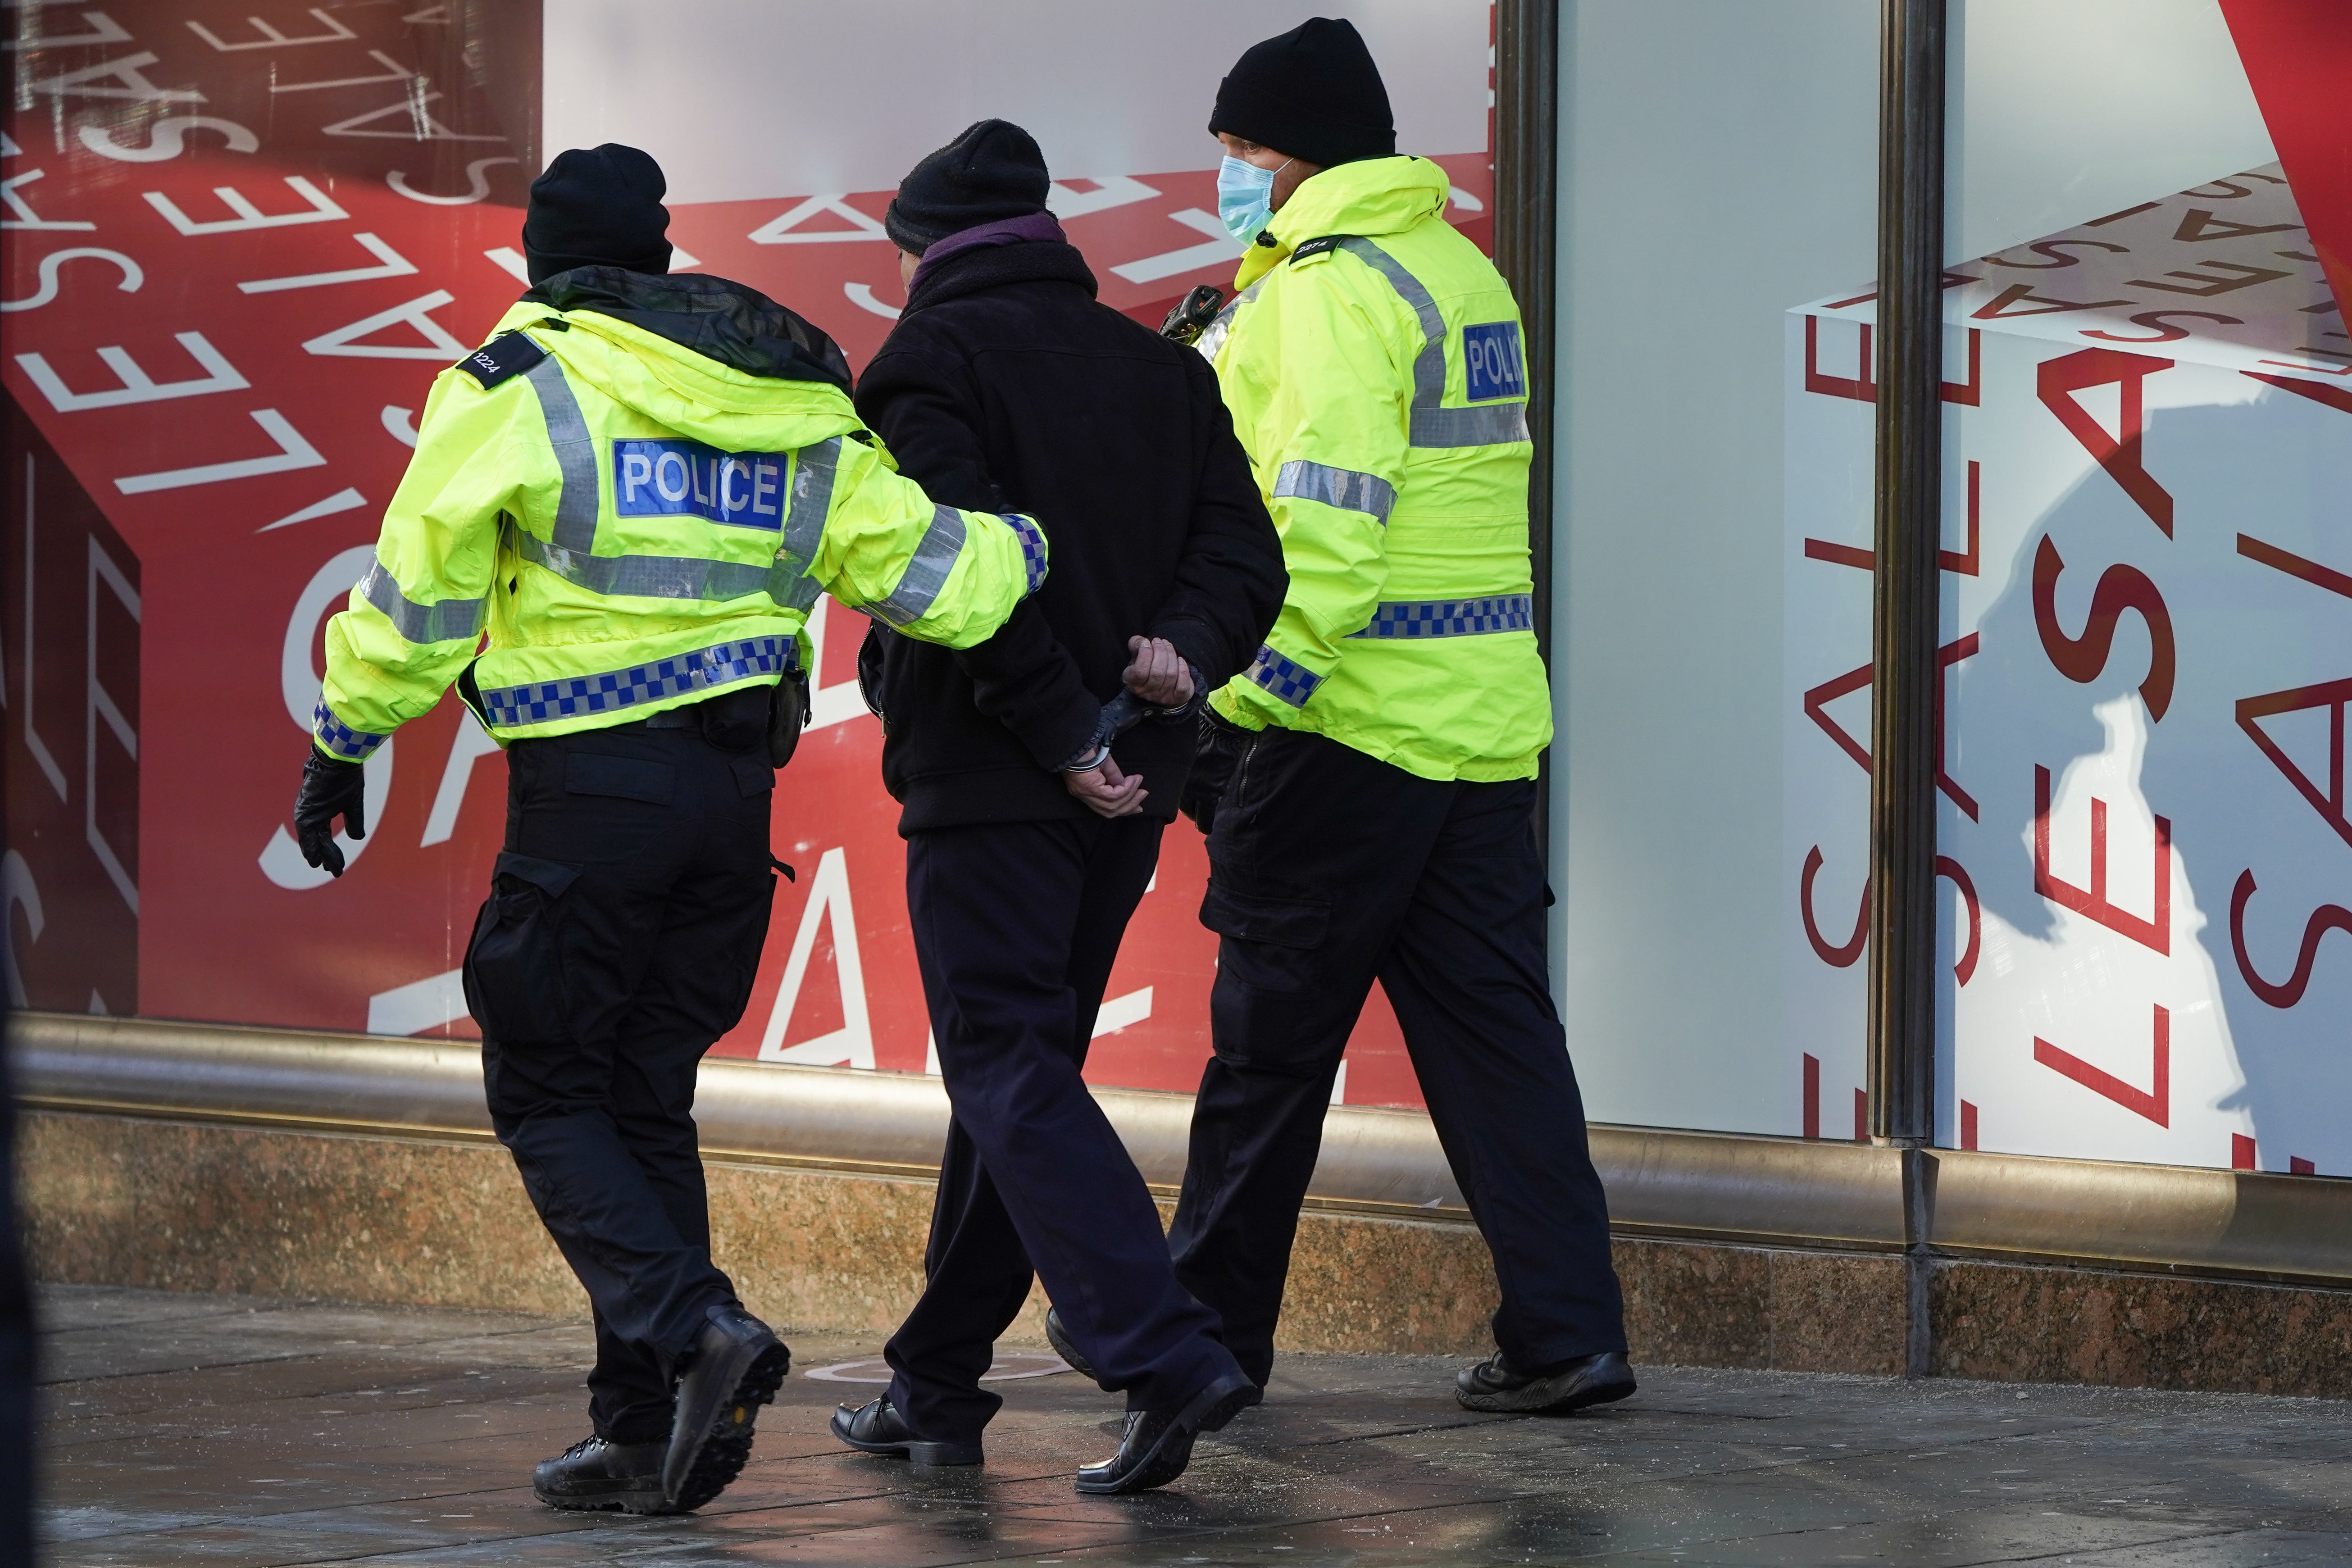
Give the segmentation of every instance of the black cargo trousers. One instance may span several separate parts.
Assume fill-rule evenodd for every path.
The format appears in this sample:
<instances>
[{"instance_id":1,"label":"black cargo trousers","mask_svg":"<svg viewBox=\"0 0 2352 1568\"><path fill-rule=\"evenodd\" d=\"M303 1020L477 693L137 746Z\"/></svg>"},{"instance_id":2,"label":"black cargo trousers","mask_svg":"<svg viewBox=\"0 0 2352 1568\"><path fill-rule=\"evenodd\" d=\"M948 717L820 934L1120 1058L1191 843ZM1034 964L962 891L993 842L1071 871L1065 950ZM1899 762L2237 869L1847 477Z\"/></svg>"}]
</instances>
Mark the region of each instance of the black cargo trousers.
<instances>
[{"instance_id":1,"label":"black cargo trousers","mask_svg":"<svg viewBox=\"0 0 2352 1568\"><path fill-rule=\"evenodd\" d=\"M775 879L768 830L775 775L764 752L764 688L628 723L509 745L507 837L463 963L467 1005L482 1029L485 1083L495 1133L512 1154L532 1204L593 1302L597 1355L588 1383L594 1431L616 1444L660 1441L669 1435L674 1374L713 1305L736 1301L732 1282L711 1261L706 1191L692 1110L698 1059L743 1015L768 925Z\"/></svg>"},{"instance_id":2,"label":"black cargo trousers","mask_svg":"<svg viewBox=\"0 0 2352 1568\"><path fill-rule=\"evenodd\" d=\"M1612 1264L1605 1196L1589 1154L1581 1100L1549 987L1544 933L1548 894L1531 826L1536 784L1430 781L1315 733L1268 729L1248 740L1215 815L1203 922L1222 936L1211 1005L1213 1050L1195 1103L1185 1179L1169 1238L1181 1284L1221 1315L1225 1342L1249 1376L1265 1384L1301 1203L1317 1161L1323 1121L1344 1047L1375 977L1391 998L1449 1166L1492 1253L1501 1295L1494 1335L1512 1365L1531 1370L1596 1352L1625 1350L1621 1290Z\"/></svg>"}]
</instances>

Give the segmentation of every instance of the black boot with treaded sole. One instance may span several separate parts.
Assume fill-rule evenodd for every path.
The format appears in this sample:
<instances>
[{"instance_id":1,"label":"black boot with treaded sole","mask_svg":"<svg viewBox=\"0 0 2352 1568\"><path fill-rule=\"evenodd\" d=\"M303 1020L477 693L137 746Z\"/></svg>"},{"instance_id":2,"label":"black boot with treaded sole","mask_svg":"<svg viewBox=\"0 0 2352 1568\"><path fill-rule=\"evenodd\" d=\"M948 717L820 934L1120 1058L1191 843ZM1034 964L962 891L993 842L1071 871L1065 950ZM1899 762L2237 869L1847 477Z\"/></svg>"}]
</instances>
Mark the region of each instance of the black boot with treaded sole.
<instances>
[{"instance_id":1,"label":"black boot with treaded sole","mask_svg":"<svg viewBox=\"0 0 2352 1568\"><path fill-rule=\"evenodd\" d=\"M1125 1494L1154 1489L1178 1479L1188 1466L1194 1441L1200 1434L1221 1429L1241 1410L1255 1401L1256 1384L1238 1372L1217 1380L1176 1411L1129 1411L1119 1447L1112 1458L1080 1468L1075 1484L1080 1493L1093 1495Z\"/></svg>"},{"instance_id":2,"label":"black boot with treaded sole","mask_svg":"<svg viewBox=\"0 0 2352 1568\"><path fill-rule=\"evenodd\" d=\"M789 1351L762 1322L737 1307L714 1307L677 1389L673 1427L660 1476L664 1497L677 1512L700 1507L715 1498L740 1475L751 1451L758 1409L772 1401L790 1368Z\"/></svg>"},{"instance_id":3,"label":"black boot with treaded sole","mask_svg":"<svg viewBox=\"0 0 2352 1568\"><path fill-rule=\"evenodd\" d=\"M677 1511L665 1499L660 1474L667 1446L666 1440L636 1445L617 1445L593 1435L567 1449L563 1454L540 1462L534 1468L533 1491L539 1501L557 1510L615 1511L635 1514L659 1514Z\"/></svg>"},{"instance_id":4,"label":"black boot with treaded sole","mask_svg":"<svg viewBox=\"0 0 2352 1568\"><path fill-rule=\"evenodd\" d=\"M1622 1352L1601 1352L1575 1360L1540 1374L1523 1373L1511 1367L1499 1350L1493 1357L1457 1374L1457 1402L1467 1410L1496 1413L1561 1415L1628 1397L1638 1390L1633 1372Z\"/></svg>"}]
</instances>

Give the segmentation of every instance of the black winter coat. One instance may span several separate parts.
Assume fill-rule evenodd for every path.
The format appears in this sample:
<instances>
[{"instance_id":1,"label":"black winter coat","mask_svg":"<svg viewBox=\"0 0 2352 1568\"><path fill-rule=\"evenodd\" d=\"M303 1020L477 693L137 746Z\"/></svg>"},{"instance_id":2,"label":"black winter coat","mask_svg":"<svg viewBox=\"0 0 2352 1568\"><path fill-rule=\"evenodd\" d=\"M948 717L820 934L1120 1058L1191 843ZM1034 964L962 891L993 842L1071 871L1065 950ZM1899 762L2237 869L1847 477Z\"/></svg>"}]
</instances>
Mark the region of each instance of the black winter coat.
<instances>
[{"instance_id":1,"label":"black winter coat","mask_svg":"<svg viewBox=\"0 0 2352 1568\"><path fill-rule=\"evenodd\" d=\"M942 504L1034 515L1051 542L1048 581L992 639L962 653L913 641L876 625L860 656L861 682L885 723L884 782L903 806L899 831L1087 816L1056 771L1089 740L1103 704L1118 692L1133 635L1168 638L1214 689L1248 666L1273 623L1287 587L1280 544L1206 361L1095 300L1096 280L1070 245L1030 241L951 256L920 279L897 325L858 380L855 403L908 474ZM1171 819L1192 763L1193 722L1145 720L1113 745L1120 768L1144 777L1146 816Z\"/></svg>"}]
</instances>

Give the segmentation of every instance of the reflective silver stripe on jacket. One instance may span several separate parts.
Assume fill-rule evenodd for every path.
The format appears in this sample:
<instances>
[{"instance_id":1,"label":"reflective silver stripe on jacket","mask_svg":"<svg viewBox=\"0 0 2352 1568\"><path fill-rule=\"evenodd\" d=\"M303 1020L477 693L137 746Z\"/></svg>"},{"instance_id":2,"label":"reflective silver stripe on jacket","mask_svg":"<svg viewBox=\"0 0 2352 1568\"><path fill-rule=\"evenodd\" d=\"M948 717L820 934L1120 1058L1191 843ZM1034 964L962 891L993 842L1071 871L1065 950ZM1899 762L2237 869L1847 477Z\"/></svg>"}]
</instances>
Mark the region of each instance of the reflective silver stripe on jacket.
<instances>
[{"instance_id":1,"label":"reflective silver stripe on jacket","mask_svg":"<svg viewBox=\"0 0 2352 1568\"><path fill-rule=\"evenodd\" d=\"M1272 273L1268 273L1251 284L1226 304L1195 341L1194 346L1203 357L1212 361L1230 333L1235 317L1240 309L1255 300Z\"/></svg>"},{"instance_id":2,"label":"reflective silver stripe on jacket","mask_svg":"<svg viewBox=\"0 0 2352 1568\"><path fill-rule=\"evenodd\" d=\"M1381 603L1364 629L1348 635L1354 638L1412 639L1485 635L1533 629L1533 601L1531 593L1459 600Z\"/></svg>"},{"instance_id":3,"label":"reflective silver stripe on jacket","mask_svg":"<svg viewBox=\"0 0 2352 1568\"><path fill-rule=\"evenodd\" d=\"M934 516L897 586L889 595L865 606L868 612L898 629L920 618L931 606L965 544L966 532L963 515L954 508L935 505Z\"/></svg>"},{"instance_id":4,"label":"reflective silver stripe on jacket","mask_svg":"<svg viewBox=\"0 0 2352 1568\"><path fill-rule=\"evenodd\" d=\"M600 510L598 471L593 441L575 395L571 392L558 359L550 353L524 374L541 403L551 448L562 479L551 536L554 546L585 555L593 549Z\"/></svg>"},{"instance_id":5,"label":"reflective silver stripe on jacket","mask_svg":"<svg viewBox=\"0 0 2352 1568\"><path fill-rule=\"evenodd\" d=\"M822 590L812 575L831 505L842 439L835 436L795 452L790 500L782 528L782 537L770 574L769 594L781 605L805 613Z\"/></svg>"},{"instance_id":6,"label":"reflective silver stripe on jacket","mask_svg":"<svg viewBox=\"0 0 2352 1568\"><path fill-rule=\"evenodd\" d=\"M1396 500L1395 487L1375 475L1304 460L1291 460L1281 465L1273 492L1274 498L1292 497L1314 500L1339 509L1364 513L1384 526Z\"/></svg>"},{"instance_id":7,"label":"reflective silver stripe on jacket","mask_svg":"<svg viewBox=\"0 0 2352 1568\"><path fill-rule=\"evenodd\" d=\"M809 576L829 511L841 437L831 437L798 451L781 545L772 563L740 563L700 558L645 555L597 556L593 552L601 509L595 444L559 363L551 353L525 374L541 404L562 481L551 542L517 529L518 548L523 558L592 593L718 603L763 593L782 606L805 613L822 588Z\"/></svg>"},{"instance_id":8,"label":"reflective silver stripe on jacket","mask_svg":"<svg viewBox=\"0 0 2352 1568\"><path fill-rule=\"evenodd\" d=\"M519 530L517 545L523 558L594 594L719 603L767 592L772 569L765 564L722 562L695 557L626 556L602 557L550 544Z\"/></svg>"},{"instance_id":9,"label":"reflective silver stripe on jacket","mask_svg":"<svg viewBox=\"0 0 2352 1568\"><path fill-rule=\"evenodd\" d=\"M1446 370L1444 353L1446 330L1442 312L1426 288L1390 255L1363 237L1346 237L1338 245L1381 274L1418 317L1425 342L1414 363L1409 445L1418 448L1449 448L1504 444L1529 439L1524 399L1458 408L1443 406Z\"/></svg>"},{"instance_id":10,"label":"reflective silver stripe on jacket","mask_svg":"<svg viewBox=\"0 0 2352 1568\"><path fill-rule=\"evenodd\" d=\"M478 637L488 597L467 600L446 599L427 605L411 600L380 561L374 561L358 585L364 599L387 616L402 637L412 644L427 644Z\"/></svg>"}]
</instances>

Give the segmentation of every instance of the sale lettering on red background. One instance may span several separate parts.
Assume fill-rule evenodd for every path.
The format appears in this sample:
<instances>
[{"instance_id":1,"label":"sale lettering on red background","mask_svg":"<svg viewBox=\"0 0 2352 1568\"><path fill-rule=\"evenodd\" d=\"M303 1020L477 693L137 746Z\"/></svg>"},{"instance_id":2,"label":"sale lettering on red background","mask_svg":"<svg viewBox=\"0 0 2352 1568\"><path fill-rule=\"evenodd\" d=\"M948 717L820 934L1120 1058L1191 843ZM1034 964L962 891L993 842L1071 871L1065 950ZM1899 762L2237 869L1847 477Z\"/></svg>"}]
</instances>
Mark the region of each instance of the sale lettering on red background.
<instances>
[{"instance_id":1,"label":"sale lettering on red background","mask_svg":"<svg viewBox=\"0 0 2352 1568\"><path fill-rule=\"evenodd\" d=\"M1938 1141L1966 1148L2299 1173L2352 1173L2352 822L2346 817L2345 708L2352 700L2352 535L2341 523L2352 480L2352 343L2284 173L2274 163L2147 201L1948 272L1946 415L1938 851L1946 966L1938 1012ZM1802 306L1789 317L1785 869L1791 1036L1814 1045L1790 1070L1792 1131L1839 1136L1819 1107L1863 1080L1863 895L1867 851L1872 294Z\"/></svg>"},{"instance_id":2,"label":"sale lettering on red background","mask_svg":"<svg viewBox=\"0 0 2352 1568\"><path fill-rule=\"evenodd\" d=\"M8 426L0 451L10 590L0 605L0 694L5 696L9 999L17 1005L377 1033L472 1035L456 973L504 826L501 755L454 699L405 728L370 762L370 828L340 881L310 869L293 847L288 821L319 679L321 628L364 570L433 375L476 345L523 288L520 210L537 162L536 5L457 21L453 6L257 7L248 0L133 4L13 9L19 84L0 151ZM863 619L821 600L812 729L778 790L774 851L799 873L781 898L751 1009L721 1054L869 1069L924 1071L929 1037L903 903L904 848L878 775L880 732L853 678ZM673 206L676 266L740 279L811 318L862 365L885 337L902 295L879 190ZM1113 976L1088 1076L1103 1083L1190 1090L1204 1060L1215 942L1196 921L1206 866L1199 833L1178 822ZM1195 283L1230 284L1237 251L1215 220L1213 174L1127 170L1057 182L1052 204L1096 268L1104 301L1152 325ZM1377 994L1351 1045L1344 1096L1355 1103L1420 1103L1392 1016ZM1440 156L1456 184L1451 216L1486 246L1492 176L1485 152Z\"/></svg>"}]
</instances>

